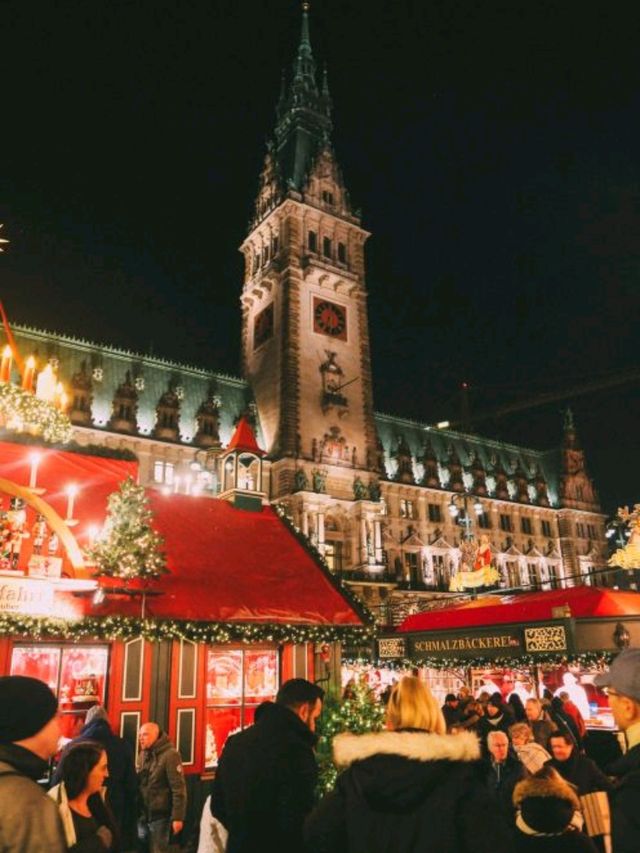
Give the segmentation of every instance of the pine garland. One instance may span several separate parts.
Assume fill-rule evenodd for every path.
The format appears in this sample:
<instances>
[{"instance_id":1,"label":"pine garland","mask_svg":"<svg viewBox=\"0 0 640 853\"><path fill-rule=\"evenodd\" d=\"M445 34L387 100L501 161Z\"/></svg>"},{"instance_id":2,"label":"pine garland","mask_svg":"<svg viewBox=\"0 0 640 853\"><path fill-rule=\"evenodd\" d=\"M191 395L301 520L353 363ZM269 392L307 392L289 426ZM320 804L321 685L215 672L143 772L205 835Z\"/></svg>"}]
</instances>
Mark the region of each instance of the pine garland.
<instances>
[{"instance_id":1,"label":"pine garland","mask_svg":"<svg viewBox=\"0 0 640 853\"><path fill-rule=\"evenodd\" d=\"M234 623L230 622L201 622L182 620L141 619L121 616L87 617L72 621L56 618L28 616L17 614L0 614L0 636L24 636L36 640L56 639L69 640L127 640L141 638L152 642L182 640L208 644L272 642L277 644L290 643L321 643L362 641L373 636L373 629L369 627L324 625Z\"/></svg>"},{"instance_id":2,"label":"pine garland","mask_svg":"<svg viewBox=\"0 0 640 853\"><path fill-rule=\"evenodd\" d=\"M136 578L153 579L167 573L166 556L163 549L165 539L152 528L153 515L148 505L148 500L144 488L135 484L133 478L129 477L120 484L119 490L109 495L107 520L101 535L87 551L87 559L96 564L98 568L96 575L132 579Z\"/></svg>"},{"instance_id":3,"label":"pine garland","mask_svg":"<svg viewBox=\"0 0 640 853\"><path fill-rule=\"evenodd\" d=\"M373 659L361 658L343 659L344 664L367 664L371 666L397 670L410 669L416 667L422 667L440 670L453 670L494 667L499 668L526 668L538 665L564 665L590 667L605 667L619 653L607 650L595 650L589 652L570 654L533 654L509 657L485 658L435 658Z\"/></svg>"}]
</instances>

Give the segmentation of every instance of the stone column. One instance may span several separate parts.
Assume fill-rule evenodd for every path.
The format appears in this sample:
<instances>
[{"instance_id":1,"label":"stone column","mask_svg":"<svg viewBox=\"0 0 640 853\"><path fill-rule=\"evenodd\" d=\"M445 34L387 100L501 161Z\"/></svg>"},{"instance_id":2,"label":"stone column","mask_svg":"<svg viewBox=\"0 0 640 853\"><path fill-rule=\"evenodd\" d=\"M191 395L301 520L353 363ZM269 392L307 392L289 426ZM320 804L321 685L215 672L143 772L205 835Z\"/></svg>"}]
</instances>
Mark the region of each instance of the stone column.
<instances>
[{"instance_id":1,"label":"stone column","mask_svg":"<svg viewBox=\"0 0 640 853\"><path fill-rule=\"evenodd\" d=\"M377 517L373 522L374 530L374 545L375 561L377 565L383 565L383 555L382 542L381 521Z\"/></svg>"},{"instance_id":2,"label":"stone column","mask_svg":"<svg viewBox=\"0 0 640 853\"><path fill-rule=\"evenodd\" d=\"M321 553L324 553L325 541L325 528L324 523L325 519L324 510L319 510L317 514L317 536L318 540L317 544L319 549Z\"/></svg>"}]
</instances>

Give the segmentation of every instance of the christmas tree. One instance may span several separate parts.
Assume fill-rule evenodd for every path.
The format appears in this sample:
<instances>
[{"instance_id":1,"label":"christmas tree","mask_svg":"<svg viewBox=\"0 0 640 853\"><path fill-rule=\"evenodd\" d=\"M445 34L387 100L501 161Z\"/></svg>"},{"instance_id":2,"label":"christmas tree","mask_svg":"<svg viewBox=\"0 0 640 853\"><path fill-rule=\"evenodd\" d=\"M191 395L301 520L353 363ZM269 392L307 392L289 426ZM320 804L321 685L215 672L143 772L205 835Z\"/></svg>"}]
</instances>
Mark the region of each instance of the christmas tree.
<instances>
[{"instance_id":1,"label":"christmas tree","mask_svg":"<svg viewBox=\"0 0 640 853\"><path fill-rule=\"evenodd\" d=\"M118 491L109 495L107 519L100 537L87 551L87 558L97 565L99 571L95 574L126 579L141 578L149 579L158 577L168 572L166 565L166 556L163 550L164 540L151 526L152 513L148 506L148 501L143 487L137 485L130 476L120 487Z\"/></svg>"},{"instance_id":2,"label":"christmas tree","mask_svg":"<svg viewBox=\"0 0 640 853\"><path fill-rule=\"evenodd\" d=\"M359 682L350 687L345 698L340 699L330 695L325 699L323 712L317 727L319 737L317 755L319 770L318 795L323 795L334 787L338 772L332 760L332 742L334 737L343 732L351 732L357 734L382 730L384 721L385 711L382 703L368 686Z\"/></svg>"}]
</instances>

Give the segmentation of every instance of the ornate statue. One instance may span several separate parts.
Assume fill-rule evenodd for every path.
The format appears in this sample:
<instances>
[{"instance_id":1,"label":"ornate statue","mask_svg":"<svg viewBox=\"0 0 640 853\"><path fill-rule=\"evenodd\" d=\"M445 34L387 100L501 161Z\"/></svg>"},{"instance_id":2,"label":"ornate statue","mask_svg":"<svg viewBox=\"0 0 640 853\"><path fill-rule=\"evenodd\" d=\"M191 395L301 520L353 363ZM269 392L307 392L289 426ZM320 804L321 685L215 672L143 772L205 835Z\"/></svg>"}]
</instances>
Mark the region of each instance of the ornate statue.
<instances>
[{"instance_id":1,"label":"ornate statue","mask_svg":"<svg viewBox=\"0 0 640 853\"><path fill-rule=\"evenodd\" d=\"M303 468L298 468L295 472L295 476L294 480L295 484L295 491L302 491L307 490L309 485L307 476Z\"/></svg>"},{"instance_id":2,"label":"ornate statue","mask_svg":"<svg viewBox=\"0 0 640 853\"><path fill-rule=\"evenodd\" d=\"M324 493L326 489L326 473L318 469L314 469L312 473L313 491L320 493Z\"/></svg>"},{"instance_id":3,"label":"ornate statue","mask_svg":"<svg viewBox=\"0 0 640 853\"><path fill-rule=\"evenodd\" d=\"M354 500L364 500L368 498L369 491L363 481L362 481L358 475L354 480L353 485Z\"/></svg>"},{"instance_id":4,"label":"ornate statue","mask_svg":"<svg viewBox=\"0 0 640 853\"><path fill-rule=\"evenodd\" d=\"M617 550L608 561L609 565L628 569L640 567L640 504L636 504L630 512L627 506L618 509L618 518L628 526L630 536L628 542L624 547Z\"/></svg>"},{"instance_id":5,"label":"ornate statue","mask_svg":"<svg viewBox=\"0 0 640 853\"><path fill-rule=\"evenodd\" d=\"M368 487L369 499L372 501L379 501L381 498L381 491L380 482L376 479L372 479L369 483Z\"/></svg>"}]
</instances>

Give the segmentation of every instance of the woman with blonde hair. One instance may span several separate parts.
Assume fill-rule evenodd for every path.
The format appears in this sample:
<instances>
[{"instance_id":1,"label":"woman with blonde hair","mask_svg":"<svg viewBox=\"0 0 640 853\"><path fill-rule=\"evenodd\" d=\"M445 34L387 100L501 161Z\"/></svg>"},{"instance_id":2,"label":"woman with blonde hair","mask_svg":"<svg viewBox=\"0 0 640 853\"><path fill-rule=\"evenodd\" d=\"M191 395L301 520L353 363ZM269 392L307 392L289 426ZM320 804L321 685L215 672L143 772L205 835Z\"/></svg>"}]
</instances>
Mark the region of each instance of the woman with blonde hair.
<instances>
[{"instance_id":1,"label":"woman with blonde hair","mask_svg":"<svg viewBox=\"0 0 640 853\"><path fill-rule=\"evenodd\" d=\"M357 735L346 733L336 736L333 745L334 762L343 771L339 776L334 791L327 795L307 819L305 830L306 849L310 853L466 853L508 853L510 846L508 830L499 817L493 801L481 780L480 749L476 736L470 733L446 734L445 722L438 703L426 685L415 677L406 677L394 686L387 707L387 731Z\"/></svg>"}]
</instances>

